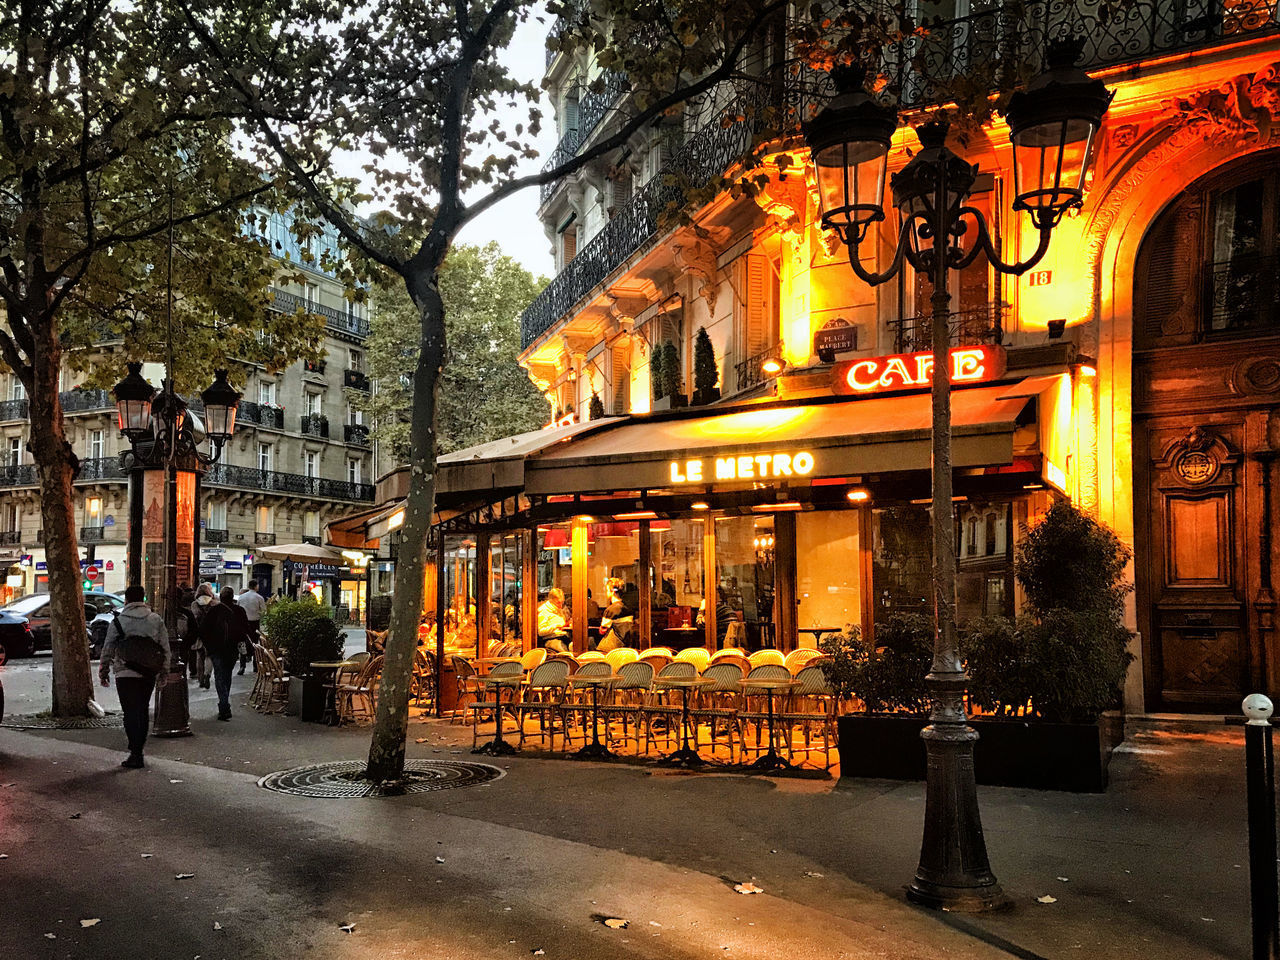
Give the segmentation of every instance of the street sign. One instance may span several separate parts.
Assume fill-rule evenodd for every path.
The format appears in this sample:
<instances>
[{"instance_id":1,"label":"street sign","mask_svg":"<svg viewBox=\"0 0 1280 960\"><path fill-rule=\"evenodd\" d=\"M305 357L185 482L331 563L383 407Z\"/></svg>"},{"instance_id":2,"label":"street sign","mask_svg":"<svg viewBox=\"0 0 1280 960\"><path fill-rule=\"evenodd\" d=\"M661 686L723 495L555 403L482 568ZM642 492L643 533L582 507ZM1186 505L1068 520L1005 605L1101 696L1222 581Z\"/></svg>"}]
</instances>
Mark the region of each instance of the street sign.
<instances>
[{"instance_id":1,"label":"street sign","mask_svg":"<svg viewBox=\"0 0 1280 960\"><path fill-rule=\"evenodd\" d=\"M95 566L90 566L86 569L85 576L90 581L95 581L99 578L100 574L99 568Z\"/></svg>"},{"instance_id":2,"label":"street sign","mask_svg":"<svg viewBox=\"0 0 1280 960\"><path fill-rule=\"evenodd\" d=\"M114 570L114 562L111 560L107 560L105 564L105 569L109 572Z\"/></svg>"},{"instance_id":3,"label":"street sign","mask_svg":"<svg viewBox=\"0 0 1280 960\"><path fill-rule=\"evenodd\" d=\"M813 335L813 348L823 362L833 362L836 354L857 349L857 327L842 318L835 318L827 323Z\"/></svg>"}]
</instances>

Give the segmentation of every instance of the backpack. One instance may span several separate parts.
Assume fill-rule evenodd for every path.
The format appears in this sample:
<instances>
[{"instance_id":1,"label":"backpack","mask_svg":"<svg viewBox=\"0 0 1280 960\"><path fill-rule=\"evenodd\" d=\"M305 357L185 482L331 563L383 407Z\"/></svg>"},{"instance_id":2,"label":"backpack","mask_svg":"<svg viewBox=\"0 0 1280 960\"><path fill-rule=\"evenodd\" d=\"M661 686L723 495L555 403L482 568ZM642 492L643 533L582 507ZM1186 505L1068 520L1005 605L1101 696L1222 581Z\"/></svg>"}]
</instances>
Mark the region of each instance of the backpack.
<instances>
[{"instance_id":1,"label":"backpack","mask_svg":"<svg viewBox=\"0 0 1280 960\"><path fill-rule=\"evenodd\" d=\"M121 639L119 645L119 655L127 668L147 677L154 678L165 666L167 654L160 642L155 638L140 634L131 634L125 632L118 615L113 613L114 625Z\"/></svg>"}]
</instances>

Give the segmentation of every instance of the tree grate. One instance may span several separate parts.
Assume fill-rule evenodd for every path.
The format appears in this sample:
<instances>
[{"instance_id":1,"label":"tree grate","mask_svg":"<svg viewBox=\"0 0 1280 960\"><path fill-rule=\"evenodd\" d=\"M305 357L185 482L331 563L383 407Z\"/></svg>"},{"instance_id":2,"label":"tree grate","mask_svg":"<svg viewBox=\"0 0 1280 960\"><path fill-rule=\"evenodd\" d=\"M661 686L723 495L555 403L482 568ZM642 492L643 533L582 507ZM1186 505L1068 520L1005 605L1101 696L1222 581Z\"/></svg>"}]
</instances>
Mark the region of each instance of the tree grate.
<instances>
[{"instance_id":1,"label":"tree grate","mask_svg":"<svg viewBox=\"0 0 1280 960\"><path fill-rule=\"evenodd\" d=\"M375 798L475 786L501 778L505 774L502 769L488 764L466 761L422 760L406 760L403 780L397 784L375 784L362 780L365 762L352 760L304 766L266 775L258 780L259 787L295 796L332 799Z\"/></svg>"},{"instance_id":2,"label":"tree grate","mask_svg":"<svg viewBox=\"0 0 1280 960\"><path fill-rule=\"evenodd\" d=\"M49 729L68 730L110 728L119 728L123 726L122 716L118 714L110 714L102 718L92 717L58 718L42 714L32 714L28 715L12 715L0 721L0 728L23 730L40 730Z\"/></svg>"}]
</instances>

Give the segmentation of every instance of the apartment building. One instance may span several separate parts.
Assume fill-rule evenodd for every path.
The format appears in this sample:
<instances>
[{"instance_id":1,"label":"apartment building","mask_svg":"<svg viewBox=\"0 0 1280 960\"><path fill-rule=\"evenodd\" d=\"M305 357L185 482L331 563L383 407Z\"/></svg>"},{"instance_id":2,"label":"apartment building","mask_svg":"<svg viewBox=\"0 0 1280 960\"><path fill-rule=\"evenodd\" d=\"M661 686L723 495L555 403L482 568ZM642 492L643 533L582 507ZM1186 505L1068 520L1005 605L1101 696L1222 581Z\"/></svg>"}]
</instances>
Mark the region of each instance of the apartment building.
<instances>
[{"instance_id":1,"label":"apartment building","mask_svg":"<svg viewBox=\"0 0 1280 960\"><path fill-rule=\"evenodd\" d=\"M929 608L928 385L911 355L928 348L929 281L906 266L896 282L873 287L857 279L840 238L822 228L813 166L803 145L790 143L758 196L715 196L684 227L661 228L659 214L673 194L662 173L673 169L701 181L729 170L753 131L713 106L648 128L622 148L542 190L540 220L555 250L557 276L522 316L522 360L558 418L540 438L460 454L455 482L444 459L441 497L463 502L488 456L492 506L448 524L450 554L475 558L483 571L508 570L508 540L533 558L522 576L572 592L575 633L586 634L588 593L619 579L640 592L641 634L675 623L669 612L715 607L717 594L737 613L749 645L811 646L816 630L853 622L872 635L878 615ZM1011 561L1017 540L1053 497L1069 497L1107 523L1134 550L1133 663L1125 693L1128 710L1234 710L1246 691L1280 689L1280 653L1275 634L1274 462L1280 452L1280 35L1275 0L1215 0L1187 5L1148 0L1108 20L1088 4L919 10L948 21L910 34L898 54L904 115L931 104L931 80L1009 57L1041 58L1048 39L1071 32L1085 40L1081 64L1116 93L1096 141L1083 207L1061 221L1044 261L1020 278L1000 274L982 256L950 278L953 340L988 365L954 394L960 616L1017 612ZM597 94L586 87L600 72L588 56L548 52L547 77L561 137L552 165L614 130L630 85L610 76ZM955 151L981 168L970 203L982 211L1007 262L1029 255L1038 236L1013 206L1012 148L1001 118ZM898 240L895 212L885 196L886 218L859 248L866 270L884 269ZM693 347L703 329L714 347L717 391L695 391ZM900 171L919 144L906 124L893 137L888 170ZM496 581L482 571L471 590L490 596Z\"/></svg>"},{"instance_id":2,"label":"apartment building","mask_svg":"<svg viewBox=\"0 0 1280 960\"><path fill-rule=\"evenodd\" d=\"M200 481L200 578L239 589L255 577L269 594L284 585L292 569L257 555L261 547L305 541L320 544L325 523L368 508L374 499L374 457L368 429L353 400L371 387L365 372L364 344L370 328L366 306L348 301L342 283L316 260L305 263L285 216L272 216L269 234L281 258L282 276L302 274L300 282L282 282L274 291L273 310L292 313L300 307L325 319L323 362L298 363L277 372L246 363L235 434L218 463L207 469ZM114 400L109 391L81 388L70 371L64 371L61 397L69 440L82 463L75 490L81 557L95 562L101 575L95 585L112 592L125 589L128 528L127 479L119 458L129 445L117 429ZM36 469L26 447L31 426L22 386L15 376L5 375L0 416L0 547L19 560L11 572L10 594L47 591ZM311 566L309 574L327 601L355 610L359 603L358 577L346 567ZM124 367L115 343L103 342L101 363ZM146 364L142 375L158 386L164 377L160 364ZM336 247L336 236L331 233L311 241L315 247L326 244Z\"/></svg>"}]
</instances>

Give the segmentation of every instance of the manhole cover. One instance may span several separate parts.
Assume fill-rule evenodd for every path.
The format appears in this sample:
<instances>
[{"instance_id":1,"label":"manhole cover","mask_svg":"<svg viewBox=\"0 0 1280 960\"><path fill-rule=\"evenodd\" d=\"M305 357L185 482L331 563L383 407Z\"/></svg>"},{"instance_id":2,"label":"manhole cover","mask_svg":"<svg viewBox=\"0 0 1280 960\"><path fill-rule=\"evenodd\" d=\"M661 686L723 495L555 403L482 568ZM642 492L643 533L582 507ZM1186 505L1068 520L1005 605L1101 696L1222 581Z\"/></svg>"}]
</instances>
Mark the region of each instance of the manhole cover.
<instances>
[{"instance_id":1,"label":"manhole cover","mask_svg":"<svg viewBox=\"0 0 1280 960\"><path fill-rule=\"evenodd\" d=\"M100 718L93 717L73 718L58 718L41 714L11 715L0 721L0 727L21 730L56 729L63 730L106 728L118 728L123 725L121 715L113 714Z\"/></svg>"},{"instance_id":2,"label":"manhole cover","mask_svg":"<svg viewBox=\"0 0 1280 960\"><path fill-rule=\"evenodd\" d=\"M292 795L316 798L356 798L381 797L449 789L478 785L504 777L503 769L488 764L466 761L406 760L403 781L399 788L369 783L361 779L365 766L365 762L351 760L312 765L266 775L258 781L258 785L267 789Z\"/></svg>"}]
</instances>

